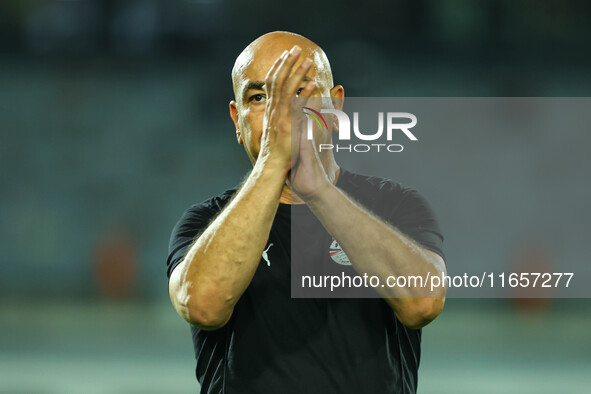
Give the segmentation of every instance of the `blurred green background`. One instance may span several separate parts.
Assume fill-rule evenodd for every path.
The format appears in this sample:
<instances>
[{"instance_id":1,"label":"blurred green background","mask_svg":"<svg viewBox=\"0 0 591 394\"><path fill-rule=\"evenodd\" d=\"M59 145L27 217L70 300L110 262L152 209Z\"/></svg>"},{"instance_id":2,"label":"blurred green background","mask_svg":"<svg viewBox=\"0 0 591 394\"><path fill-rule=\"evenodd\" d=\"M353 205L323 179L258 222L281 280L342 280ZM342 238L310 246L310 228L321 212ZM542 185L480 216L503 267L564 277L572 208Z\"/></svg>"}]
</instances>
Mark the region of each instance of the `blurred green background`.
<instances>
[{"instance_id":1,"label":"blurred green background","mask_svg":"<svg viewBox=\"0 0 591 394\"><path fill-rule=\"evenodd\" d=\"M9 1L0 2L0 393L176 393L197 391L189 329L169 304L165 268L168 239L172 227L185 208L238 183L250 164L236 140L226 107L233 94L229 74L235 58L252 39L271 30L291 30L307 36L322 46L331 60L334 76L350 96L590 96L591 3L582 1L512 1L428 0L300 3L279 4L268 0L252 3L231 0ZM448 299L444 313L423 331L423 352L419 378L419 393L586 393L591 385L591 303L588 299L537 301ZM419 169L405 169L404 176L422 186L442 220L449 266L467 266L482 250L477 246L494 241L477 232L495 213L484 212L471 223L456 207L475 203L474 195L453 196L453 190L430 189L441 174ZM576 250L571 249L562 227L533 228L498 248L505 259L552 259L568 249L570 259L589 260L585 241L590 209L581 206ZM521 163L538 163L539 178L529 180L533 187L556 180L567 193L589 193L589 179L572 175L589 163L574 163L565 148L544 162L535 148L518 151ZM575 145L589 146L591 135L582 131ZM483 183L494 184L500 175L483 173ZM500 148L508 143L506 134L491 143ZM444 160L464 160L459 149ZM548 207L549 218L560 215L558 207Z\"/></svg>"}]
</instances>

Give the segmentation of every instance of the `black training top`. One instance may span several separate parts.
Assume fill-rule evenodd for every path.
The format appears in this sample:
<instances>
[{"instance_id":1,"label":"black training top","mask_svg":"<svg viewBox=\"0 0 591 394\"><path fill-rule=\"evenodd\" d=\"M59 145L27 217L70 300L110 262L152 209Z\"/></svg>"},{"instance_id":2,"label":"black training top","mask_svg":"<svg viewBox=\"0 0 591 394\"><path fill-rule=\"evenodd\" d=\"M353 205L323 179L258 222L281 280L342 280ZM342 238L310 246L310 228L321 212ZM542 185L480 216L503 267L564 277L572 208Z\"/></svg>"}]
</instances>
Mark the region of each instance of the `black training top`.
<instances>
[{"instance_id":1,"label":"black training top","mask_svg":"<svg viewBox=\"0 0 591 394\"><path fill-rule=\"evenodd\" d=\"M382 298L290 298L291 214L298 215L298 221L307 215L315 219L307 206L280 204L272 226L264 255L250 284L236 305L230 320L222 329L205 332L191 325L192 336L196 358L196 375L203 393L280 393L416 393L420 351L421 330L408 329L399 322L392 310ZM444 257L442 250L443 238L433 213L427 202L417 192L386 179L355 174L342 169L336 186L367 208L425 247ZM182 260L195 237L225 205L237 190L232 188L213 198L192 206L184 213L172 232L167 263L167 276ZM322 260L329 256L331 237L317 220L318 231L325 234L326 244L317 242L313 252Z\"/></svg>"}]
</instances>

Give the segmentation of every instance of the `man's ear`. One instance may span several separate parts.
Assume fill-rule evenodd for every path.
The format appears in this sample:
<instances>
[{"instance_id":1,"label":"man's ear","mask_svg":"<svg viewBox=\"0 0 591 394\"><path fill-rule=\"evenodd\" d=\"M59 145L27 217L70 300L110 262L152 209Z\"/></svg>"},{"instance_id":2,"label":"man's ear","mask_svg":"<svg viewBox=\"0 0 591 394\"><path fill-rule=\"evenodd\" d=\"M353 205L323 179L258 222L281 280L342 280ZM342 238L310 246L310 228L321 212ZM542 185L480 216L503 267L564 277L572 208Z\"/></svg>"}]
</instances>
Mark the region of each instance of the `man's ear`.
<instances>
[{"instance_id":1,"label":"man's ear","mask_svg":"<svg viewBox=\"0 0 591 394\"><path fill-rule=\"evenodd\" d=\"M337 85L330 89L330 94L333 107L335 109L342 111L344 103L344 89L342 85ZM338 132L339 128L338 129L339 124L336 116L332 116L333 121L332 124L332 129L331 127L332 132Z\"/></svg>"},{"instance_id":2,"label":"man's ear","mask_svg":"<svg viewBox=\"0 0 591 394\"><path fill-rule=\"evenodd\" d=\"M344 101L344 89L342 85L337 85L330 89L330 96L332 97L333 107L336 109L341 110L343 109Z\"/></svg>"},{"instance_id":3,"label":"man's ear","mask_svg":"<svg viewBox=\"0 0 591 394\"><path fill-rule=\"evenodd\" d=\"M238 111L236 105L238 104L233 99L229 104L230 115L235 126L237 140L240 145L243 145L243 142L239 126L238 119Z\"/></svg>"}]
</instances>

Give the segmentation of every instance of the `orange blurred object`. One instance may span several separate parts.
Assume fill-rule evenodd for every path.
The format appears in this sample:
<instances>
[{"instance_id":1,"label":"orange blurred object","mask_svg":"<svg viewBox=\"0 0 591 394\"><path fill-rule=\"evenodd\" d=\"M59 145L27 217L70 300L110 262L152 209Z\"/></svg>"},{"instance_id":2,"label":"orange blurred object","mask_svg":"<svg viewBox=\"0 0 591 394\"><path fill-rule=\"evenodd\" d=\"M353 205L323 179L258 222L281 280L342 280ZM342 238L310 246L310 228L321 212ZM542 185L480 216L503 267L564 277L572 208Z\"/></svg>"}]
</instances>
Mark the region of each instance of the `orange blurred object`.
<instances>
[{"instance_id":1,"label":"orange blurred object","mask_svg":"<svg viewBox=\"0 0 591 394\"><path fill-rule=\"evenodd\" d=\"M523 274L538 273L543 274L552 272L552 260L551 255L544 245L540 242L534 241L530 241L525 243L521 249L516 252L514 260L512 273ZM541 287L542 279L541 276L536 284L536 287L531 286L525 287L516 287L512 289L514 296L511 301L515 308L522 312L535 313L544 312L551 306L553 293L553 289L549 287ZM533 279L533 276L525 275Z\"/></svg>"},{"instance_id":2,"label":"orange blurred object","mask_svg":"<svg viewBox=\"0 0 591 394\"><path fill-rule=\"evenodd\" d=\"M101 237L96 248L94 266L95 279L100 293L104 298L119 300L129 299L134 295L137 278L137 253L130 236L125 232L119 230L110 232L105 236Z\"/></svg>"}]
</instances>

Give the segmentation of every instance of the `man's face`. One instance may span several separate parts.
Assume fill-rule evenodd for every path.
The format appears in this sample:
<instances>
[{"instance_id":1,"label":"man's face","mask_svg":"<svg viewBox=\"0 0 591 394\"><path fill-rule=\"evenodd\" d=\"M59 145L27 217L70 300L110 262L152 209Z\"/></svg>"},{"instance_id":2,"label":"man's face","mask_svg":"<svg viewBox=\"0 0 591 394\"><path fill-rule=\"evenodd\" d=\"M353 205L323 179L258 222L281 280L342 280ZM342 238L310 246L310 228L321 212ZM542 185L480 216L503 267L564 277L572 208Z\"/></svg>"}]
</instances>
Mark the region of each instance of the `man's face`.
<instances>
[{"instance_id":1,"label":"man's face","mask_svg":"<svg viewBox=\"0 0 591 394\"><path fill-rule=\"evenodd\" d=\"M259 153L265 113L267 94L267 90L264 82L268 72L276 60L285 50L289 50L295 45L299 45L302 49L302 53L291 71L292 75L307 57L313 60L313 64L303 81L298 92L302 90L309 81L314 81L316 85L312 97L330 96L332 85L332 76L330 72L330 67L325 60L323 51L306 46L301 42L285 39L269 39L259 45L255 45L246 49L238 59L233 75L236 100L230 103L231 115L236 127L238 142L243 145L252 163L255 163Z\"/></svg>"}]
</instances>

